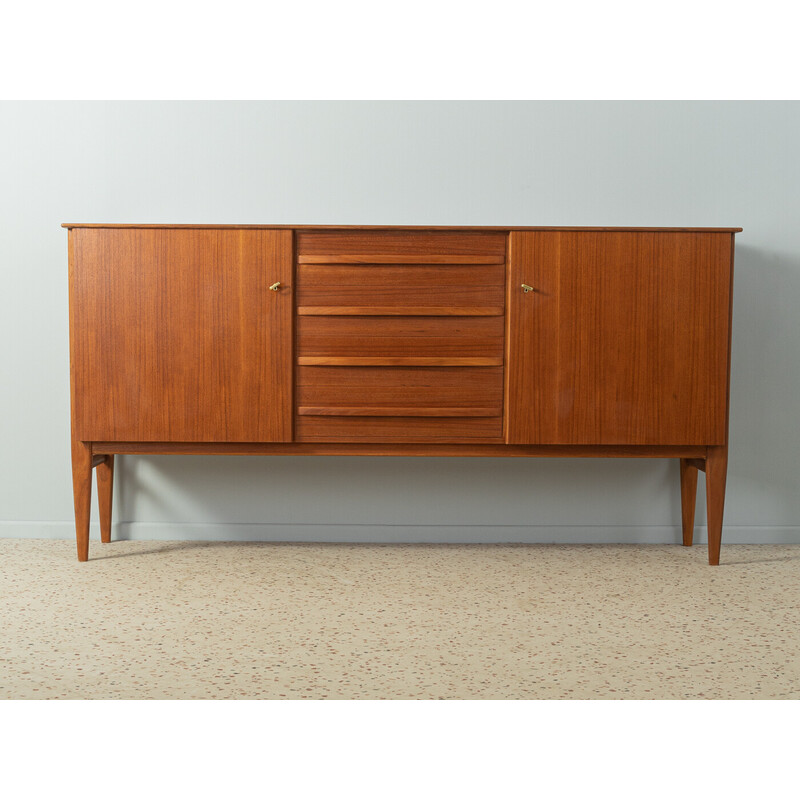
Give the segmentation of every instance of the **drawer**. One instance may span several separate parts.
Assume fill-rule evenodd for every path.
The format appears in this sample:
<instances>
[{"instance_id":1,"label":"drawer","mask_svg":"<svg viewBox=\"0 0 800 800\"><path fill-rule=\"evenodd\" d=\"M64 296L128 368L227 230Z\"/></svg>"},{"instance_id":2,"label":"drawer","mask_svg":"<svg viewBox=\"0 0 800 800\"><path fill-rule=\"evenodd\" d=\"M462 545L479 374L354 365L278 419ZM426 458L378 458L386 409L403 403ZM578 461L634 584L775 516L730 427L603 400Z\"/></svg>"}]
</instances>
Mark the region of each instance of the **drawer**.
<instances>
[{"instance_id":1,"label":"drawer","mask_svg":"<svg viewBox=\"0 0 800 800\"><path fill-rule=\"evenodd\" d=\"M299 365L324 364L346 366L380 365L497 366L503 364L504 336L504 316L470 317L427 316L405 317L355 316L340 317L322 316L300 316L297 320L297 352Z\"/></svg>"},{"instance_id":2,"label":"drawer","mask_svg":"<svg viewBox=\"0 0 800 800\"><path fill-rule=\"evenodd\" d=\"M446 263L501 264L505 262L506 244L506 234L502 232L448 231L402 231L376 230L375 231L297 232L297 261L298 265L320 263Z\"/></svg>"},{"instance_id":3,"label":"drawer","mask_svg":"<svg viewBox=\"0 0 800 800\"><path fill-rule=\"evenodd\" d=\"M502 416L503 398L503 367L374 367L298 366L296 374L296 390L297 412L299 416L402 416L479 417Z\"/></svg>"},{"instance_id":4,"label":"drawer","mask_svg":"<svg viewBox=\"0 0 800 800\"><path fill-rule=\"evenodd\" d=\"M396 316L408 315L481 316L502 316L504 312L505 268L503 264L472 265L372 264L297 264L297 315L373 315Z\"/></svg>"},{"instance_id":5,"label":"drawer","mask_svg":"<svg viewBox=\"0 0 800 800\"><path fill-rule=\"evenodd\" d=\"M476 418L374 417L347 417L297 416L295 423L295 442L324 442L449 443L470 442L497 443L502 442L502 417Z\"/></svg>"}]
</instances>

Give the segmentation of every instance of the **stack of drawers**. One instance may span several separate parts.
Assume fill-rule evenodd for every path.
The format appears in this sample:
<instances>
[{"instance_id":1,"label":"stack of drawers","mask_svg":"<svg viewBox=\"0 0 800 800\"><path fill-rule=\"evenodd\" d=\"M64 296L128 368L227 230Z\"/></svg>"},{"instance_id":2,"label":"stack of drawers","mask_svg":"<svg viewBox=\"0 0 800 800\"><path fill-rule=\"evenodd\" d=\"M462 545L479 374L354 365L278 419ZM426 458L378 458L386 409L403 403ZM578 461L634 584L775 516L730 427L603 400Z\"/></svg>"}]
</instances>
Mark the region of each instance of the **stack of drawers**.
<instances>
[{"instance_id":1,"label":"stack of drawers","mask_svg":"<svg viewBox=\"0 0 800 800\"><path fill-rule=\"evenodd\" d=\"M506 234L490 232L339 231L298 233L296 253L297 353L295 442L501 442L503 433L503 390Z\"/></svg>"}]
</instances>

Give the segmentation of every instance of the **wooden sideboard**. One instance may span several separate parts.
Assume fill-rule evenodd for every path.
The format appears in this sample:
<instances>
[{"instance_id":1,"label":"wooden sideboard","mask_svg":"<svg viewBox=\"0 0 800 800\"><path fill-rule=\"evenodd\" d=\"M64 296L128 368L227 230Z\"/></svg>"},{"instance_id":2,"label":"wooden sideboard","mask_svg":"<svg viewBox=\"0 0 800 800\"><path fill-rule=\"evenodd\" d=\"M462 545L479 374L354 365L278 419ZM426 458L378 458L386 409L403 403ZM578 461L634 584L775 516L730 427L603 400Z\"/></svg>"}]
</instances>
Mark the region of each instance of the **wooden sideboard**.
<instances>
[{"instance_id":1,"label":"wooden sideboard","mask_svg":"<svg viewBox=\"0 0 800 800\"><path fill-rule=\"evenodd\" d=\"M92 470L96 467L102 542L110 542L114 455L136 453L643 457L680 459L683 544L692 545L697 472L706 472L709 564L719 563L726 476L734 235L741 228L574 228L277 226L64 224L68 228L73 486L79 561L88 560Z\"/></svg>"}]
</instances>

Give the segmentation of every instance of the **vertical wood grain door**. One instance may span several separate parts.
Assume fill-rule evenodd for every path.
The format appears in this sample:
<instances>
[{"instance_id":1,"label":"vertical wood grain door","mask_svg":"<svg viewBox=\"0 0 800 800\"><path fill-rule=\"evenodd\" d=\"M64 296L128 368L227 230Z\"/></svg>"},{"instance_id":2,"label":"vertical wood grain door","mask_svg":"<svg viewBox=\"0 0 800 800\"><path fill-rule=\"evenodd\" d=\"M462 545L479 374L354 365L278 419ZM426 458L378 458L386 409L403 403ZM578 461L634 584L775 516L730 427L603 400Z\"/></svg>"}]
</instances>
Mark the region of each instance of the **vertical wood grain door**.
<instances>
[{"instance_id":1,"label":"vertical wood grain door","mask_svg":"<svg viewBox=\"0 0 800 800\"><path fill-rule=\"evenodd\" d=\"M722 444L726 443L732 240L730 233L648 232L533 231L511 233L507 312L507 442L517 444ZM527 293L521 285L533 287Z\"/></svg>"},{"instance_id":2,"label":"vertical wood grain door","mask_svg":"<svg viewBox=\"0 0 800 800\"><path fill-rule=\"evenodd\" d=\"M77 439L91 441L281 442L292 439L292 231L269 230L177 229L99 229L70 230L70 314L73 417ZM278 291L268 290L277 281Z\"/></svg>"}]
</instances>

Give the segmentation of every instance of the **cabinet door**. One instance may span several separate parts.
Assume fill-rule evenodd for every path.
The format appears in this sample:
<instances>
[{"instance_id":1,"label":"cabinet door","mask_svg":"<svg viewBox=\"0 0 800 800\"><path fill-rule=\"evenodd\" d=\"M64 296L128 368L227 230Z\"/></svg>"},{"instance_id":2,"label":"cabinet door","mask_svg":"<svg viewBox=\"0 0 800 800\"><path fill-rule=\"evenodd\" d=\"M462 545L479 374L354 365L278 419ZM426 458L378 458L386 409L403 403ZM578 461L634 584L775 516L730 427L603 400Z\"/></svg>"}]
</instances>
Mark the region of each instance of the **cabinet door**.
<instances>
[{"instance_id":1,"label":"cabinet door","mask_svg":"<svg viewBox=\"0 0 800 800\"><path fill-rule=\"evenodd\" d=\"M292 231L216 229L139 229L75 229L71 230L70 313L73 415L76 437L86 441L272 442L292 440ZM280 291L269 291L270 285L280 281Z\"/></svg>"},{"instance_id":2,"label":"cabinet door","mask_svg":"<svg viewBox=\"0 0 800 800\"><path fill-rule=\"evenodd\" d=\"M507 439L508 443L553 444L722 444L726 441L732 242L730 233L541 231L511 233L508 292ZM526 293L520 286L524 283L534 288Z\"/></svg>"}]
</instances>

